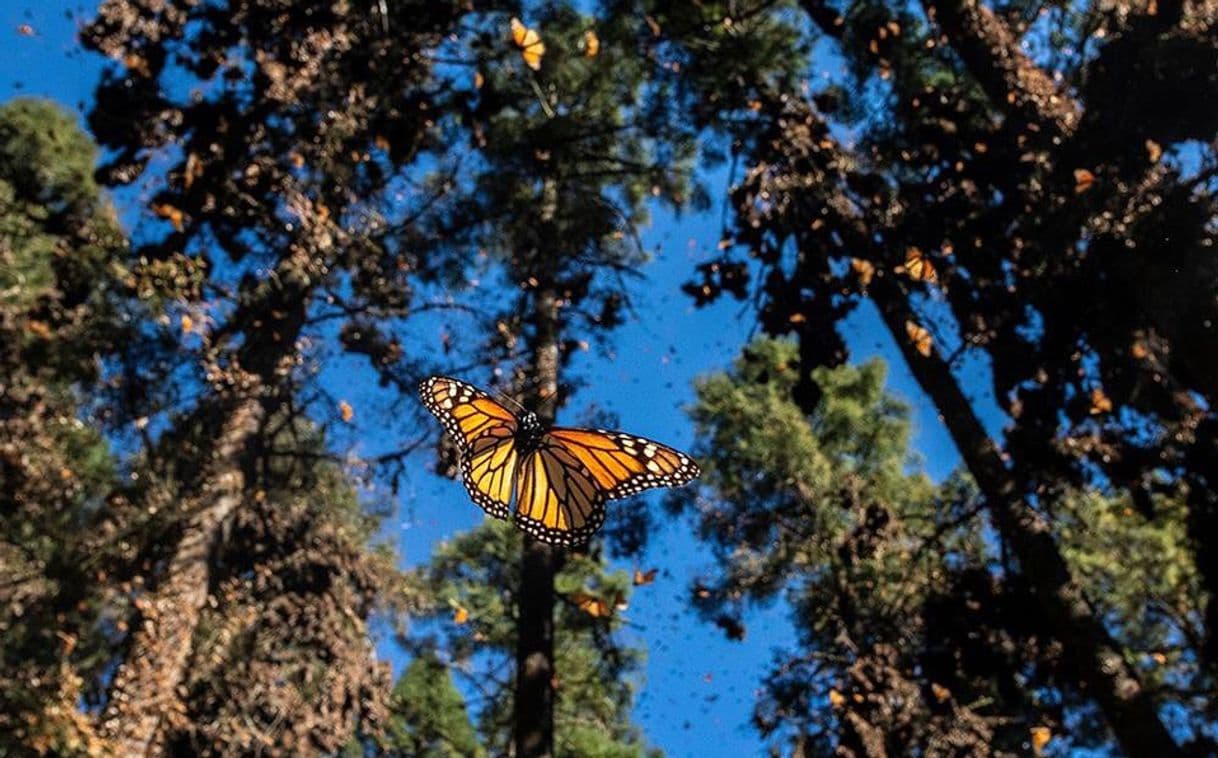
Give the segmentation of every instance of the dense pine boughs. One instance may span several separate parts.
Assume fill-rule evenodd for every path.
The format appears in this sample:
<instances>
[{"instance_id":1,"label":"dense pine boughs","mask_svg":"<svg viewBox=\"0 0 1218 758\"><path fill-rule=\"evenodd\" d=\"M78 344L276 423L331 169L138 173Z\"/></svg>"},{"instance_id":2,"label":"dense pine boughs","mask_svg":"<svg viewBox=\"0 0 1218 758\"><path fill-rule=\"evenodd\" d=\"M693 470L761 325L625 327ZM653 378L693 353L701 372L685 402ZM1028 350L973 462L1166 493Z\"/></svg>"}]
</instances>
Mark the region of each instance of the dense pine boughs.
<instances>
[{"instance_id":1,"label":"dense pine boughs","mask_svg":"<svg viewBox=\"0 0 1218 758\"><path fill-rule=\"evenodd\" d=\"M430 562L409 574L410 594L420 599L409 622L407 645L423 659L445 667L478 694L467 719L476 713L479 744L491 754L507 751L512 739L513 690L512 661L517 631L517 593L532 591L521 583L519 557L524 536L509 523L488 519L483 525L441 546ZM608 755L627 757L649 755L643 737L630 719L630 708L638 686L643 652L621 641L622 609L628 605L631 587L625 572L612 571L595 555L571 555L553 581L558 595L555 610L555 756ZM426 745L438 739L436 717L422 712L419 703L443 696L444 680L407 671L396 687L399 694L415 693L415 701L396 703L389 731L403 730ZM603 601L607 614L598 616L579 605L581 595ZM447 729L463 730L455 713L465 713L465 706L452 705Z\"/></svg>"},{"instance_id":2,"label":"dense pine boughs","mask_svg":"<svg viewBox=\"0 0 1218 758\"><path fill-rule=\"evenodd\" d=\"M694 410L706 472L696 511L702 535L716 550L718 570L700 581L697 604L707 618L739 617L751 605L782 596L790 605L799 646L777 652L774 669L756 705L755 724L773 740L817 755L838 746L852 756L899 752L918 744L934 755L1016 754L1035 728L1048 728L1062 744L1102 744L1105 731L1074 684L1076 660L1057 640L1034 594L985 525L980 494L964 474L935 486L919 473L908 449L908 408L884 392L881 365L812 371L822 395L815 409L807 414L792 399L801 374L795 344L763 340L748 347L732 371L703 379ZM1189 554L1181 499L1162 500L1153 523L1142 522L1128 499L1072 490L1053 505L1060 542L1071 567L1149 685L1165 700L1186 708L1192 728L1200 730L1212 714L1193 693L1209 686L1196 658L1200 633L1195 612L1204 596Z\"/></svg>"}]
</instances>

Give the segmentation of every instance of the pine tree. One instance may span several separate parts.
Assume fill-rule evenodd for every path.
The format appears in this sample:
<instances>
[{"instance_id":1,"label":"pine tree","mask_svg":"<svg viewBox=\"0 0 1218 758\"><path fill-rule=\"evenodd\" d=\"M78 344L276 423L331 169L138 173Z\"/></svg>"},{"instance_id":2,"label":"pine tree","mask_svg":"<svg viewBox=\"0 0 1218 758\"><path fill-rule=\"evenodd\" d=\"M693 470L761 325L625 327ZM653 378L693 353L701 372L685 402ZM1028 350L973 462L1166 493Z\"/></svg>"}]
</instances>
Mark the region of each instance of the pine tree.
<instances>
[{"instance_id":1,"label":"pine tree","mask_svg":"<svg viewBox=\"0 0 1218 758\"><path fill-rule=\"evenodd\" d=\"M744 296L750 274L759 275L764 301L759 318L770 334L797 333L806 374L796 393L807 410L815 407L820 391L809 374L813 366L842 364L847 354L833 327L861 302L873 301L920 386L935 403L982 494L1000 538L1014 556L1055 636L1073 655L1078 683L1100 707L1119 744L1130 753L1176 752L1179 748L1157 711L1159 697L1111 634L1101 614L1102 599L1091 597L1065 557L1050 504L1085 484L1119 500L1125 490L1152 519L1155 503L1188 495L1191 541L1202 578L1212 566L1200 526L1208 521L1208 438L1194 432L1209 421L1205 360L1166 361L1164 353L1198 355L1194 342L1211 323L1213 276L1208 254L1213 201L1207 149L1197 174L1171 153L1186 138L1214 134L1213 111L1193 108L1213 91L1213 14L1199 6L1126 5L1046 12L1020 6L998 11L977 3L925 4L920 8L873 3L848 7L805 1L806 19L847 66L807 94L773 89L757 101L757 139L741 151L748 170L734 200L739 212L733 235L757 262L755 269L731 255L705 266L690 292L703 301L726 291ZM993 393L1013 423L1002 444L989 438L950 360L971 350L984 353L993 369ZM1180 65L1180 77L1141 63L1164 55Z\"/></svg>"},{"instance_id":2,"label":"pine tree","mask_svg":"<svg viewBox=\"0 0 1218 758\"><path fill-rule=\"evenodd\" d=\"M451 688L447 671L453 672L474 696L480 744L488 754L508 753L515 737L513 672L518 632L518 593L523 591L521 556L525 536L513 526L492 520L441 545L429 563L410 574L411 596L416 597L406 644L419 655L398 684L398 692L417 695L398 703L394 720L415 735L432 733L433 714L445 713L444 722L459 724L441 734L462 733L464 707L451 705L439 712L422 709L428 697L419 697L423 682L408 679L417 662L443 677L433 698ZM604 560L592 554L571 554L554 578L556 597L554 617L554 678L548 683L554 693L554 755L642 756L648 754L638 728L631 723L629 710L636 688L643 653L618 639L631 590L631 578L621 571L610 571Z\"/></svg>"},{"instance_id":3,"label":"pine tree","mask_svg":"<svg viewBox=\"0 0 1218 758\"><path fill-rule=\"evenodd\" d=\"M573 382L562 375L564 366L581 347L600 340L620 322L629 296L623 278L647 259L638 241L638 230L646 218L646 199L653 196L679 202L685 193L693 147L684 128L650 100L644 88L651 63L638 55L639 18L626 16L586 17L566 5L555 5L527 20L545 43L545 54L534 71L507 36L508 18L496 15L499 44L484 49L477 39L470 49L477 71L470 115L478 171L470 176L461 215L449 227L464 232L449 239L452 245L484 251L490 270L476 271L467 278L504 277L507 294L483 287L484 302L506 303L489 308L496 326L486 354L508 363L507 391L519 397L548 425L570 397ZM555 749L555 683L567 678L556 659L556 579L568 557L565 551L526 537L512 615L516 624L516 643L513 750L520 756L552 755Z\"/></svg>"},{"instance_id":4,"label":"pine tree","mask_svg":"<svg viewBox=\"0 0 1218 758\"><path fill-rule=\"evenodd\" d=\"M475 190L467 207L476 246L503 265L508 281L523 290L497 319L496 346L509 357L521 356L507 387L521 395L546 423L569 399L574 382L564 376L563 368L579 348L604 341L607 331L620 323L630 300L625 278L647 261L638 239L650 196L679 207L704 201L703 190L691 181L697 131L702 123L720 117L715 103L691 113L681 107L698 91L668 74L682 69L668 60L662 28L667 24L696 34L717 10L700 6L628 8L609 2L596 17L583 17L569 6L546 6L527 23L536 26L547 48L536 74L520 63L496 69L483 67L471 124L487 170L472 181ZM553 753L555 716L551 681L567 678L554 652L556 584L565 556L527 537L518 599L514 750L521 755L547 755ZM790 34L759 48L733 33L725 35L736 51L737 69L690 71L698 83L725 83L734 91L752 86L751 78L781 78L796 42Z\"/></svg>"},{"instance_id":5,"label":"pine tree","mask_svg":"<svg viewBox=\"0 0 1218 758\"><path fill-rule=\"evenodd\" d=\"M182 739L195 750L260 749L265 742L332 751L343 744L361 712L376 712L387 688L352 703L348 692L372 686L362 625L370 609L366 560L353 553L359 538L341 514L350 502L341 485L329 488L331 513L320 511L307 494L288 487L283 500L270 500L273 489L286 489L271 461L285 455L317 460L301 392L315 377L308 347L338 314L351 322L364 315L395 317L409 311L411 281L442 269L416 257L412 238L427 236L418 214L445 192L416 161L435 145L445 94L432 76L429 58L464 11L452 4L396 3L387 18L372 4L339 2L308 9L261 1L222 4L109 0L82 33L84 44L115 59L98 90L89 124L108 153L99 174L109 184L151 183L137 249L135 281L169 282L173 291L156 299L158 320L145 328L138 346L169 342L174 350L137 361L123 377L125 392L152 405L142 424L149 486L132 501L132 616L100 720L102 734L123 754L159 753ZM211 655L212 609L219 603L241 618L274 605L286 615L248 618L232 630L233 640L264 649L299 615L335 635L300 643L302 660L281 670L290 685L277 694L244 693L247 707L271 707L270 714L232 713L210 693L232 691L223 668L199 682L194 662ZM276 553L249 566L274 572L265 585L225 573L239 525ZM344 659L329 675L304 662L319 646ZM315 711L296 713L300 732L281 728L294 691ZM404 185L420 193L404 203L394 197ZM335 549L328 558L310 549L315 542ZM174 381L159 381L149 369L161 366ZM338 701L315 697L323 682ZM184 712L198 716L199 723L181 724ZM231 595L218 598L212 590L222 585Z\"/></svg>"},{"instance_id":6,"label":"pine tree","mask_svg":"<svg viewBox=\"0 0 1218 758\"><path fill-rule=\"evenodd\" d=\"M249 478L250 487L226 528L225 539L212 556L211 587L191 643L191 665L183 680L182 709L163 727L169 751L199 755L226 755L276 750L291 753L335 753L347 744L353 733L374 733L386 719L390 690L388 665L376 659L368 620L387 592L400 581L392 552L384 547L370 549L379 519L366 514L349 471L326 456L324 439L311 424L284 416L278 432L266 440L272 450L258 458Z\"/></svg>"},{"instance_id":7,"label":"pine tree","mask_svg":"<svg viewBox=\"0 0 1218 758\"><path fill-rule=\"evenodd\" d=\"M445 664L432 655L422 655L412 660L396 684L390 705L391 713L386 726L385 745L393 756L483 756L485 752L480 745L466 710L466 704Z\"/></svg>"},{"instance_id":8,"label":"pine tree","mask_svg":"<svg viewBox=\"0 0 1218 758\"><path fill-rule=\"evenodd\" d=\"M700 581L695 595L701 613L725 629L742 630L744 608L782 596L790 606L799 646L779 652L754 714L754 723L769 739L803 754L886 755L922 750L930 754L1015 754L1039 735L1075 747L1104 745L1104 729L1087 715L1086 695L1070 686L1076 664L1057 642L1032 590L986 530L979 515L984 504L967 475L955 475L937 486L910 468L908 407L884 393L882 364L813 370L821 398L810 414L792 399L803 376L794 342L764 340L748 346L732 371L700 380L694 415L706 470L697 511L701 535L716 548L718 572ZM1147 682L1184 681L1184 690L1207 686L1194 665L1199 629L1192 615L1204 593L1188 554L1181 500L1159 502L1161 515L1152 525L1139 522L1128 498L1113 499L1094 491L1069 493L1055 508L1059 541L1073 571ZM1202 729L1207 716L1199 710L1192 728ZM1196 708L1186 695L1177 704Z\"/></svg>"},{"instance_id":9,"label":"pine tree","mask_svg":"<svg viewBox=\"0 0 1218 758\"><path fill-rule=\"evenodd\" d=\"M130 335L119 314L132 312L120 274L127 247L111 205L90 175L98 150L69 113L48 102L19 98L0 107L0 377L0 604L0 755L94 750L100 744L79 703L95 701L110 647L101 623L112 608L104 580L114 561L114 550L95 534L105 499L117 486L116 458L85 407L101 394L98 357L111 356Z\"/></svg>"}]
</instances>

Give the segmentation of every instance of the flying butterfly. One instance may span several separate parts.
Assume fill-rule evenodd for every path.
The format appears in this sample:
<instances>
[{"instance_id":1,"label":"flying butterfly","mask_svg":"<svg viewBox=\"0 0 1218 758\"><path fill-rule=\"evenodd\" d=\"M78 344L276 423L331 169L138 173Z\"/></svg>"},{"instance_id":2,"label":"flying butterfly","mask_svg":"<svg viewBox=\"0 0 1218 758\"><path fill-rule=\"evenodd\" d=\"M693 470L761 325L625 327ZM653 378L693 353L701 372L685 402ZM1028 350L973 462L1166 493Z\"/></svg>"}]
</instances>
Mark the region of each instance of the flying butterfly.
<instances>
[{"instance_id":1,"label":"flying butterfly","mask_svg":"<svg viewBox=\"0 0 1218 758\"><path fill-rule=\"evenodd\" d=\"M545 427L534 412L514 413L486 393L460 380L437 376L422 381L419 392L426 408L434 414L457 444L463 481L473 501L494 517L514 520L519 527L543 542L567 546L583 544L604 523L606 501L623 498L653 487L674 487L684 485L699 475L699 468L688 455L654 441L623 432L579 428Z\"/></svg>"},{"instance_id":2,"label":"flying butterfly","mask_svg":"<svg viewBox=\"0 0 1218 758\"><path fill-rule=\"evenodd\" d=\"M523 60L531 69L535 71L540 69L542 58L546 51L546 47L537 30L527 27L518 19L514 17L509 20L513 41L520 50Z\"/></svg>"},{"instance_id":3,"label":"flying butterfly","mask_svg":"<svg viewBox=\"0 0 1218 758\"><path fill-rule=\"evenodd\" d=\"M601 618L613 615L615 611L626 609L626 604L619 593L608 597L599 597L586 592L578 591L567 596L578 608L594 618Z\"/></svg>"}]
</instances>

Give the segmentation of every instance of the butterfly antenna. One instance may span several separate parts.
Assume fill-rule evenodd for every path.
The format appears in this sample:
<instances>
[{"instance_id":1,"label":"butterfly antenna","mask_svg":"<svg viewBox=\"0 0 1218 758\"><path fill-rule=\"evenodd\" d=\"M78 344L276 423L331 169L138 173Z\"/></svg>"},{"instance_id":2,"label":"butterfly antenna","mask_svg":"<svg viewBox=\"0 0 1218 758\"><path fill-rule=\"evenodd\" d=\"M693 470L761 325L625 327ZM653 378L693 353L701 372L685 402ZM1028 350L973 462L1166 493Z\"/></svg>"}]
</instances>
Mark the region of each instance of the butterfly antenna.
<instances>
[{"instance_id":1,"label":"butterfly antenna","mask_svg":"<svg viewBox=\"0 0 1218 758\"><path fill-rule=\"evenodd\" d=\"M505 394L498 391L493 391L495 396L502 401L506 401L514 406L523 412L527 412L525 406L513 398Z\"/></svg>"}]
</instances>

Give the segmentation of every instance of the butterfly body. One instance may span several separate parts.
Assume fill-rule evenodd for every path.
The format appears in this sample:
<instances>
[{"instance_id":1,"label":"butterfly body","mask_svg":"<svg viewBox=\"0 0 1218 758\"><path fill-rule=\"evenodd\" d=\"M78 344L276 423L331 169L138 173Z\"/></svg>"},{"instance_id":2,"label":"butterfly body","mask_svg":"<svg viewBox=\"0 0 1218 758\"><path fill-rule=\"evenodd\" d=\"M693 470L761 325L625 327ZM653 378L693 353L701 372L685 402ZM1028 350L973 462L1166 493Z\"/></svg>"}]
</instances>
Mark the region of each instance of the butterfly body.
<instances>
[{"instance_id":1,"label":"butterfly body","mask_svg":"<svg viewBox=\"0 0 1218 758\"><path fill-rule=\"evenodd\" d=\"M518 417L518 426L514 437L519 454L526 455L539 449L544 439L547 429L536 414L530 411L524 411Z\"/></svg>"},{"instance_id":2,"label":"butterfly body","mask_svg":"<svg viewBox=\"0 0 1218 758\"><path fill-rule=\"evenodd\" d=\"M439 418L460 449L462 479L473 501L496 518L513 518L519 527L542 541L571 546L586 541L604 522L606 501L626 497L652 487L682 486L698 475L698 467L688 456L663 444L634 435L616 431L546 426L534 412L514 413L474 386L446 377L430 377L419 386L424 405Z\"/></svg>"}]
</instances>

